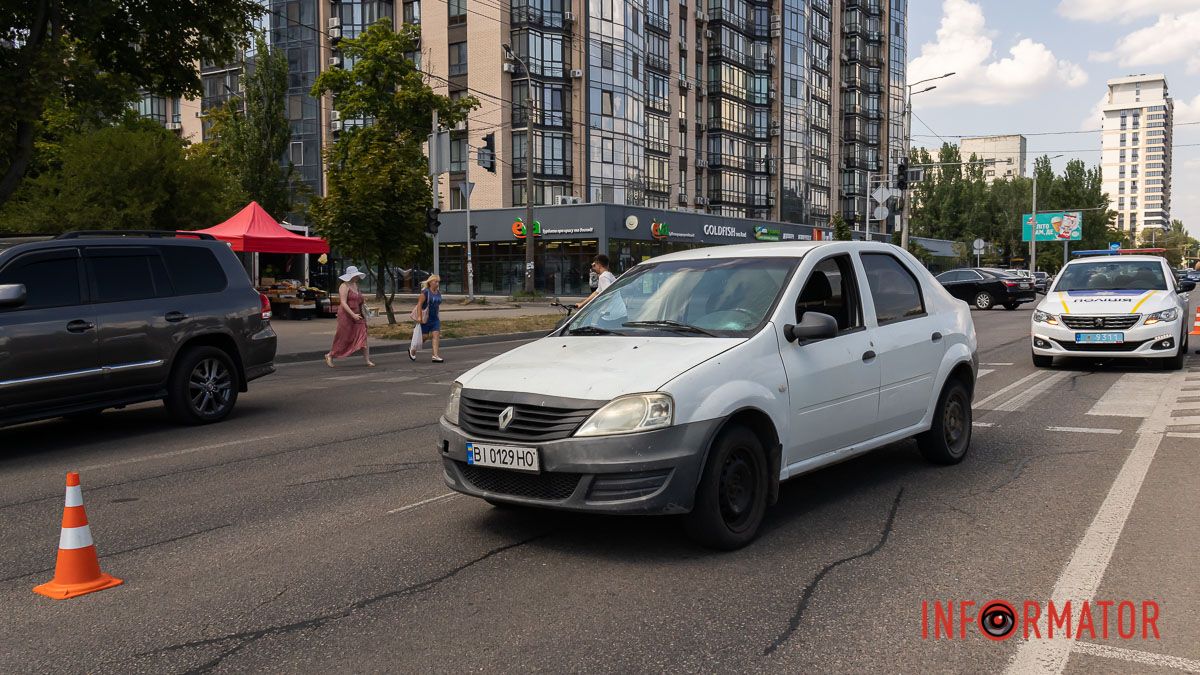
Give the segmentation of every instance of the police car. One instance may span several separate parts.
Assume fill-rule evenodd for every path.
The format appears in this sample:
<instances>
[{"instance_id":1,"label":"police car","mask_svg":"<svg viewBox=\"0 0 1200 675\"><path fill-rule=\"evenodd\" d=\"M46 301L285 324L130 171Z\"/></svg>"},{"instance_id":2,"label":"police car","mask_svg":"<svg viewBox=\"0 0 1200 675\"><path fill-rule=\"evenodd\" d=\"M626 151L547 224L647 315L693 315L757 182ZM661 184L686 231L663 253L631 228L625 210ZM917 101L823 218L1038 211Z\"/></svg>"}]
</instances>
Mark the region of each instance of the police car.
<instances>
[{"instance_id":1,"label":"police car","mask_svg":"<svg viewBox=\"0 0 1200 675\"><path fill-rule=\"evenodd\" d=\"M1195 288L1195 282L1176 280L1164 258L1148 255L1115 255L1075 259L1064 267L1032 315L1032 359L1035 367L1050 367L1055 356L1155 359L1166 369L1177 370L1182 368L1187 349L1189 325L1187 292Z\"/></svg>"}]
</instances>

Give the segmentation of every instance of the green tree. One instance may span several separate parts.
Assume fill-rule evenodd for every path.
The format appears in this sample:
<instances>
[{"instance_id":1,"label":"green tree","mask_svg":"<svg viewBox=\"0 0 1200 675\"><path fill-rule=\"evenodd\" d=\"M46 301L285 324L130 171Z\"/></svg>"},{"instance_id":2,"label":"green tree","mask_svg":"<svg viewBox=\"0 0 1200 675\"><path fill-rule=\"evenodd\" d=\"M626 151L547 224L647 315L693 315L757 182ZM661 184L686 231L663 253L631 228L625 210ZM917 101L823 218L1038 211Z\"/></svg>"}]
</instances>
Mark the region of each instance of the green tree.
<instances>
[{"instance_id":1,"label":"green tree","mask_svg":"<svg viewBox=\"0 0 1200 675\"><path fill-rule=\"evenodd\" d=\"M835 213L831 218L830 222L832 226L834 239L841 241L849 241L853 238L851 229L848 224L840 213Z\"/></svg>"},{"instance_id":2,"label":"green tree","mask_svg":"<svg viewBox=\"0 0 1200 675\"><path fill-rule=\"evenodd\" d=\"M210 113L211 152L238 181L247 201L254 200L277 220L284 220L293 209L294 196L302 189L292 162L283 163L291 137L290 123L286 114L288 79L287 57L281 50L269 48L263 36L259 35L255 41L255 53L252 61L244 62L242 71L243 95L231 98L226 104Z\"/></svg>"},{"instance_id":3,"label":"green tree","mask_svg":"<svg viewBox=\"0 0 1200 675\"><path fill-rule=\"evenodd\" d=\"M135 98L139 89L170 96L202 94L196 63L202 60L229 60L250 32L262 8L256 0L155 0L151 2L131 2L120 0L31 0L24 2L7 2L0 14L0 91L6 92L0 99L0 205L12 196L35 160L35 146L45 113L55 98L63 99L67 108L89 108L112 117Z\"/></svg>"},{"instance_id":4,"label":"green tree","mask_svg":"<svg viewBox=\"0 0 1200 675\"><path fill-rule=\"evenodd\" d=\"M55 233L78 229L192 229L211 226L232 214L240 191L225 171L212 158L187 154L183 141L159 124L130 116L124 123L71 135L60 144L58 165L23 182L14 196L0 208L0 231Z\"/></svg>"},{"instance_id":5,"label":"green tree","mask_svg":"<svg viewBox=\"0 0 1200 675\"><path fill-rule=\"evenodd\" d=\"M391 277L396 264L413 262L431 247L422 230L423 216L431 191L422 144L432 124L432 113L437 110L440 122L449 127L463 120L479 103L472 96L453 100L435 93L408 55L419 50L419 30L413 25L403 25L394 32L390 20L380 19L357 38L343 40L338 47L353 65L350 69L332 69L320 74L311 92L314 97L332 94L334 107L346 118L370 119L372 124L345 130L327 153L327 195L310 201L309 214L318 233L343 253L368 262ZM396 323L393 308L395 281L393 276L393 293L383 297L389 323Z\"/></svg>"}]
</instances>

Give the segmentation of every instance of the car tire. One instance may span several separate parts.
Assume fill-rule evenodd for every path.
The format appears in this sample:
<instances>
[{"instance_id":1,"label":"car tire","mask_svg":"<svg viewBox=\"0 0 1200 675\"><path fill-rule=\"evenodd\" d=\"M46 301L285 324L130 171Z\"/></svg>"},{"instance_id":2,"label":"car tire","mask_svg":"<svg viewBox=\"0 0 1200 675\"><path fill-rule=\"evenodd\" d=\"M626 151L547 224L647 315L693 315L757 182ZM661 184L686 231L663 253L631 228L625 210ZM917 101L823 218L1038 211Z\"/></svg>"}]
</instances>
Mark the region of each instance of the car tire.
<instances>
[{"instance_id":1,"label":"car tire","mask_svg":"<svg viewBox=\"0 0 1200 675\"><path fill-rule=\"evenodd\" d=\"M1004 306L1006 310L1012 311L1017 309L1020 305L1017 303L1006 303Z\"/></svg>"},{"instance_id":2,"label":"car tire","mask_svg":"<svg viewBox=\"0 0 1200 675\"><path fill-rule=\"evenodd\" d=\"M952 465L961 462L965 457L970 445L972 430L972 421L971 398L966 385L961 380L953 379L946 383L940 396L934 414L931 429L916 436L918 447L925 459L933 464Z\"/></svg>"},{"instance_id":3,"label":"car tire","mask_svg":"<svg viewBox=\"0 0 1200 675\"><path fill-rule=\"evenodd\" d=\"M1184 366L1185 360L1189 347L1187 334L1184 334L1182 339L1179 344L1180 345L1177 354L1173 357L1162 358L1160 362L1164 370L1173 371L1181 370Z\"/></svg>"},{"instance_id":4,"label":"car tire","mask_svg":"<svg viewBox=\"0 0 1200 675\"><path fill-rule=\"evenodd\" d=\"M168 382L168 396L165 402L168 411L173 419L181 424L196 425L218 422L228 417L236 403L240 384L238 372L228 354L218 348L206 346L191 349L183 353L178 359Z\"/></svg>"},{"instance_id":5,"label":"car tire","mask_svg":"<svg viewBox=\"0 0 1200 675\"><path fill-rule=\"evenodd\" d=\"M721 550L736 550L750 543L756 537L765 513L770 486L767 455L758 436L742 425L726 428L713 442L697 488L693 509L685 518L685 530L693 540L705 546Z\"/></svg>"},{"instance_id":6,"label":"car tire","mask_svg":"<svg viewBox=\"0 0 1200 675\"><path fill-rule=\"evenodd\" d=\"M994 300L991 294L985 291L982 291L976 295L974 306L978 309L983 310L987 310L991 309L994 303Z\"/></svg>"},{"instance_id":7,"label":"car tire","mask_svg":"<svg viewBox=\"0 0 1200 675\"><path fill-rule=\"evenodd\" d=\"M1039 368L1050 368L1053 364L1053 356L1040 355L1036 354L1032 354L1032 362L1034 367Z\"/></svg>"}]
</instances>

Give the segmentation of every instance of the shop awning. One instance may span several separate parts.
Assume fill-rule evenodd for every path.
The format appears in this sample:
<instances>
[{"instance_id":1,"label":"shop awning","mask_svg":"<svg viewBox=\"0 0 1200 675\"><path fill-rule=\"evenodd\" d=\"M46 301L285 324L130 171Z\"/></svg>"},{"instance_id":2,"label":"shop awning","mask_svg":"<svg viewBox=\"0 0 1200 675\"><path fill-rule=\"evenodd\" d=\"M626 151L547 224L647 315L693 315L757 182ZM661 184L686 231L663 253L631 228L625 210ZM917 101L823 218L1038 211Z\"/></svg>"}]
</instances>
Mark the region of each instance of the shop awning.
<instances>
[{"instance_id":1,"label":"shop awning","mask_svg":"<svg viewBox=\"0 0 1200 675\"><path fill-rule=\"evenodd\" d=\"M315 254L328 253L330 249L326 241L318 237L308 237L296 234L284 228L256 203L252 202L225 222L197 232L207 233L219 239L230 243L234 251L245 252L294 254Z\"/></svg>"}]
</instances>

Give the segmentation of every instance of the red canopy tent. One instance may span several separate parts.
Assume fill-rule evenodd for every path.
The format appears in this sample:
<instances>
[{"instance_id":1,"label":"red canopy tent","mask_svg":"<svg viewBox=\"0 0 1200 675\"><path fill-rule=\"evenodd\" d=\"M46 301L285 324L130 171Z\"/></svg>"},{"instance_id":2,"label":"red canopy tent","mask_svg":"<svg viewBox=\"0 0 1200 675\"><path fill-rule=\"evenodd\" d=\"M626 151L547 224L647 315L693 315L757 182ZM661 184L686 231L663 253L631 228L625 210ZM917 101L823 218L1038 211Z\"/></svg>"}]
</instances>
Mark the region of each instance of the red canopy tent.
<instances>
[{"instance_id":1,"label":"red canopy tent","mask_svg":"<svg viewBox=\"0 0 1200 675\"><path fill-rule=\"evenodd\" d=\"M329 245L325 240L318 237L307 237L291 232L280 225L254 201L225 222L197 232L209 234L219 239L231 243L233 251L244 252L290 254L320 254L329 252Z\"/></svg>"}]
</instances>

